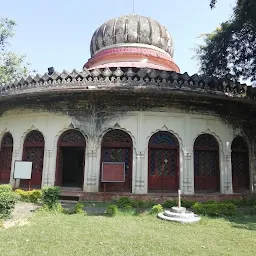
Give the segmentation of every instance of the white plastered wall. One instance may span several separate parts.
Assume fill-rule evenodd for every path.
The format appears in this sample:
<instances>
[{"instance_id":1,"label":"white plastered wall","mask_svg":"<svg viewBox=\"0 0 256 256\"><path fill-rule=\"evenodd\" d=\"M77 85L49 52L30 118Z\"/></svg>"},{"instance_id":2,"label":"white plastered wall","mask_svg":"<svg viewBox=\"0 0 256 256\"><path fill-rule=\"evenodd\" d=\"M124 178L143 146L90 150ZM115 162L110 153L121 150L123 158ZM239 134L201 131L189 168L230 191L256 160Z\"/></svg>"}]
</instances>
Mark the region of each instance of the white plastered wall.
<instances>
[{"instance_id":1,"label":"white plastered wall","mask_svg":"<svg viewBox=\"0 0 256 256\"><path fill-rule=\"evenodd\" d=\"M101 127L100 135L96 138L87 135L85 129L77 124L71 117L61 114L57 114L24 110L14 110L8 112L0 118L0 139L8 131L13 135L14 143L12 165L12 173L15 160L21 160L22 156L24 137L32 130L39 130L44 135L45 141L45 147L44 164L42 182L42 186L49 185L54 185L55 179L56 160L57 152L57 142L59 137L65 130L74 128L80 130L85 137L86 141L85 172L83 190L89 192L95 192L99 191L101 144L102 139L105 133L112 129L120 129L125 131L131 136L133 143L133 175L132 192L138 194L143 194L148 192L148 142L150 138L155 132L162 131L168 131L174 134L178 139L180 146L180 188L184 194L194 194L193 147L196 137L203 133L208 133L214 136L219 143L220 169L220 192L228 194L232 192L231 151L231 145L233 138L240 132L234 131L232 127L216 116L196 114L188 114L176 109L166 109L163 111L133 112L117 117L106 123ZM14 180L9 180L13 184Z\"/></svg>"}]
</instances>

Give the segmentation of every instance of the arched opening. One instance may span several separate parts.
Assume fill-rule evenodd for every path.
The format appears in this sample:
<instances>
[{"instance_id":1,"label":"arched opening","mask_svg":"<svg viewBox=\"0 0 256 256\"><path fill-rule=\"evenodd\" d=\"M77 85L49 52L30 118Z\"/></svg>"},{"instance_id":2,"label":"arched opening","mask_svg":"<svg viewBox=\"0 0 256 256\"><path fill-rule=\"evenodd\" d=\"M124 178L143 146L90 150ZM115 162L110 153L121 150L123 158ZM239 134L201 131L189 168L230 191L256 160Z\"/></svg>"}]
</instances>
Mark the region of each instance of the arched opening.
<instances>
[{"instance_id":1,"label":"arched opening","mask_svg":"<svg viewBox=\"0 0 256 256\"><path fill-rule=\"evenodd\" d=\"M28 133L25 139L23 147L23 153L22 160L24 161L28 161L32 162L32 166L31 185L33 187L41 187L42 177L43 166L44 156L44 138L41 132L35 130ZM21 180L21 185L28 185L28 181L26 180Z\"/></svg>"},{"instance_id":2,"label":"arched opening","mask_svg":"<svg viewBox=\"0 0 256 256\"><path fill-rule=\"evenodd\" d=\"M84 175L85 153L86 144L85 139L82 133L76 130L68 130L61 135L58 141L57 150L57 157L56 174L55 185L66 187L76 187L83 188Z\"/></svg>"},{"instance_id":3,"label":"arched opening","mask_svg":"<svg viewBox=\"0 0 256 256\"><path fill-rule=\"evenodd\" d=\"M203 134L198 136L194 144L194 181L195 191L199 192L201 191L214 192L219 191L220 187L220 182L219 159L219 146L217 140L211 135L207 134Z\"/></svg>"},{"instance_id":4,"label":"arched opening","mask_svg":"<svg viewBox=\"0 0 256 256\"><path fill-rule=\"evenodd\" d=\"M2 139L0 150L0 183L9 183L10 181L10 177L12 161L13 147L13 138L11 134L10 133L6 133Z\"/></svg>"},{"instance_id":5,"label":"arched opening","mask_svg":"<svg viewBox=\"0 0 256 256\"><path fill-rule=\"evenodd\" d=\"M246 142L243 137L237 136L233 141L231 147L232 153L231 151L232 171L232 177L233 191L235 191L248 190L250 185L249 164L249 152L248 147Z\"/></svg>"},{"instance_id":6,"label":"arched opening","mask_svg":"<svg viewBox=\"0 0 256 256\"><path fill-rule=\"evenodd\" d=\"M101 167L102 169L102 162L125 162L125 181L122 185L122 189L125 191L130 192L132 191L132 159L133 151L132 153L133 145L132 140L128 133L121 130L115 129L117 130L112 130L106 133L103 138L102 142L101 153ZM120 192L121 189L120 184L114 183L106 183L106 191L113 192ZM103 184L100 179L100 185L102 191L103 189ZM101 168L99 172L101 173Z\"/></svg>"},{"instance_id":7,"label":"arched opening","mask_svg":"<svg viewBox=\"0 0 256 256\"><path fill-rule=\"evenodd\" d=\"M169 191L176 191L179 187L179 143L176 137L172 134L168 132L158 132L150 138L148 148L148 192Z\"/></svg>"}]
</instances>

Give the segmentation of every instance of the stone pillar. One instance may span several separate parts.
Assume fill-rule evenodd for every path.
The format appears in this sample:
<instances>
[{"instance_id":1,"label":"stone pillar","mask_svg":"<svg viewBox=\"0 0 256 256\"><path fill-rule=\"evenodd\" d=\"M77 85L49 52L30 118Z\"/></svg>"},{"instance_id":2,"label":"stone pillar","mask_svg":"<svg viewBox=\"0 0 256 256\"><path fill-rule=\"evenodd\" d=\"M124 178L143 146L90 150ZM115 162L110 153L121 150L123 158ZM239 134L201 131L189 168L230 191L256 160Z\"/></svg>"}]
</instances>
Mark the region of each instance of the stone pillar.
<instances>
[{"instance_id":1,"label":"stone pillar","mask_svg":"<svg viewBox=\"0 0 256 256\"><path fill-rule=\"evenodd\" d=\"M250 170L251 180L251 189L253 193L256 193L256 157L254 154L251 158Z\"/></svg>"},{"instance_id":2,"label":"stone pillar","mask_svg":"<svg viewBox=\"0 0 256 256\"><path fill-rule=\"evenodd\" d=\"M18 149L14 150L13 149L12 164L12 165L10 177L10 183L12 186L12 187L16 186L14 187L19 187L20 181L19 179L16 180L16 184L15 181L13 178L15 163L15 161L19 161L22 160L22 150Z\"/></svg>"},{"instance_id":3,"label":"stone pillar","mask_svg":"<svg viewBox=\"0 0 256 256\"><path fill-rule=\"evenodd\" d=\"M232 168L231 157L231 153L227 154L225 154L223 158L224 158L223 168L224 172L223 170L222 181L222 191L220 191L224 194L231 194L233 193L232 182Z\"/></svg>"},{"instance_id":4,"label":"stone pillar","mask_svg":"<svg viewBox=\"0 0 256 256\"><path fill-rule=\"evenodd\" d=\"M42 187L47 186L54 186L55 178L55 164L52 164L53 161L57 162L56 161L56 156L54 159L54 150L45 150L44 163L43 169L42 182Z\"/></svg>"},{"instance_id":5,"label":"stone pillar","mask_svg":"<svg viewBox=\"0 0 256 256\"><path fill-rule=\"evenodd\" d=\"M190 194L194 194L194 175L193 168L192 153L188 152L185 152L183 156L184 163L183 176L183 189L182 193L185 194L189 195Z\"/></svg>"},{"instance_id":6,"label":"stone pillar","mask_svg":"<svg viewBox=\"0 0 256 256\"><path fill-rule=\"evenodd\" d=\"M83 190L87 192L99 192L97 191L96 176L96 167L97 153L95 149L91 149L93 150L88 150L87 156L85 160L85 167L84 172L85 170L84 180L85 178L84 184L84 188Z\"/></svg>"},{"instance_id":7,"label":"stone pillar","mask_svg":"<svg viewBox=\"0 0 256 256\"><path fill-rule=\"evenodd\" d=\"M137 194L143 194L145 189L145 176L143 171L144 169L144 158L145 156L143 152L140 152L136 154L136 167L135 180L135 184L134 193Z\"/></svg>"}]
</instances>

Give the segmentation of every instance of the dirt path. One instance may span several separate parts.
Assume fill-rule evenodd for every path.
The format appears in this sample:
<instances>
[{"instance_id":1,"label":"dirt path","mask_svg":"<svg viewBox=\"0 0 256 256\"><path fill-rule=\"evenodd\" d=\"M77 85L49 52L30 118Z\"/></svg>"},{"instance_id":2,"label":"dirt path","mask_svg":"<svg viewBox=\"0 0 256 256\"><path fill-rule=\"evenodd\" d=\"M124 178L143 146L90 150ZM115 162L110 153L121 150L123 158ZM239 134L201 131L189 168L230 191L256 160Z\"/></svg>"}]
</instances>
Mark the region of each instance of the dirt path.
<instances>
[{"instance_id":1,"label":"dirt path","mask_svg":"<svg viewBox=\"0 0 256 256\"><path fill-rule=\"evenodd\" d=\"M28 219L39 206L35 204L31 203L20 202L15 205L15 207L13 213L11 214L11 218L7 220L3 223L3 227L5 228L9 228L15 226L21 226L29 224Z\"/></svg>"}]
</instances>

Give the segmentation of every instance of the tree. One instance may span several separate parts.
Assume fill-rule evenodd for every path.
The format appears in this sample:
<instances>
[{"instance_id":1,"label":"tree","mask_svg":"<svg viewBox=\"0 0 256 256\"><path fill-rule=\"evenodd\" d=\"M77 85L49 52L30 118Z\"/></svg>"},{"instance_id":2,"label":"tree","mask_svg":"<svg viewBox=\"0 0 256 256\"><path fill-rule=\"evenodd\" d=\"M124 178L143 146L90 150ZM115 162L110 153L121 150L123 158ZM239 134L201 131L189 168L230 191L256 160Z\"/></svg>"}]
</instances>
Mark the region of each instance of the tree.
<instances>
[{"instance_id":1,"label":"tree","mask_svg":"<svg viewBox=\"0 0 256 256\"><path fill-rule=\"evenodd\" d=\"M14 29L16 25L16 23L12 20L11 20L4 18L0 18L0 86L7 84L16 79L20 79L23 75L24 76L28 75L28 63L25 63L25 56L23 55L17 55L16 53L12 52L8 49L8 46L10 46L9 39L13 37L14 35Z\"/></svg>"},{"instance_id":2,"label":"tree","mask_svg":"<svg viewBox=\"0 0 256 256\"><path fill-rule=\"evenodd\" d=\"M234 79L247 79L256 80L256 4L256 0L237 0L231 19L221 24L221 26L211 33L204 36L205 44L200 46L197 50L197 55L201 65L200 70L203 74L210 75L214 75L218 77L222 77L231 74ZM217 0L211 2L213 7Z\"/></svg>"},{"instance_id":3,"label":"tree","mask_svg":"<svg viewBox=\"0 0 256 256\"><path fill-rule=\"evenodd\" d=\"M210 7L213 8L214 8L217 2L217 0L210 0Z\"/></svg>"}]
</instances>

